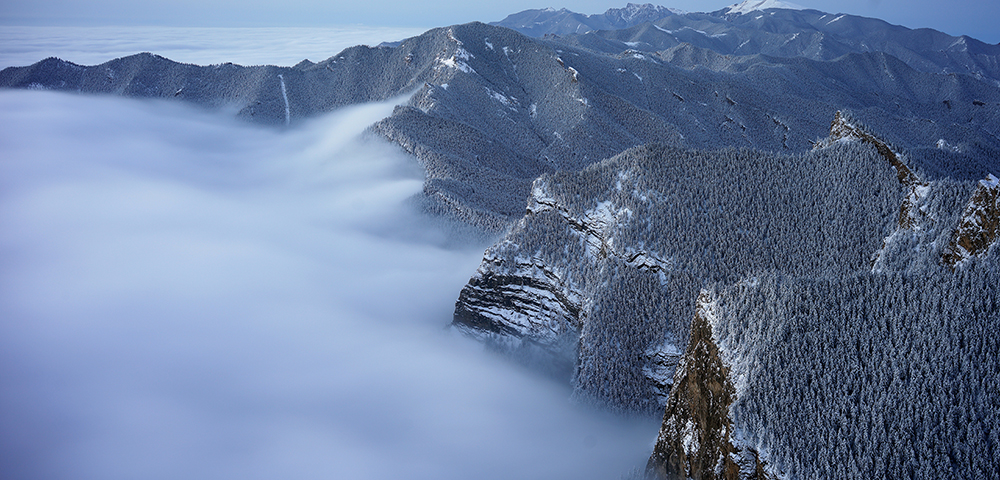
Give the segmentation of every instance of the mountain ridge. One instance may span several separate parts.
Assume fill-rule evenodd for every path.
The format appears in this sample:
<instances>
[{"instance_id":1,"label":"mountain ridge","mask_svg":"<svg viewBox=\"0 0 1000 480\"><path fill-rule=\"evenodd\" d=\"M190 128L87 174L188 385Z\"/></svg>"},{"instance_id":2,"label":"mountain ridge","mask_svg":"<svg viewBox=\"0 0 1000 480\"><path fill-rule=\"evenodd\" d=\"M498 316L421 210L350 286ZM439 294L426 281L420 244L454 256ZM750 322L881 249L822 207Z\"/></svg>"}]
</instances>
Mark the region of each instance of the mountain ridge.
<instances>
[{"instance_id":1,"label":"mountain ridge","mask_svg":"<svg viewBox=\"0 0 1000 480\"><path fill-rule=\"evenodd\" d=\"M623 8L610 8L602 14L582 14L570 11L564 8L557 10L551 8L527 10L509 15L502 20L490 23L490 25L507 27L528 35L538 37L551 34L585 33L590 31L626 28L646 22L658 20L664 17L681 13L669 8L648 3L644 4L629 3Z\"/></svg>"},{"instance_id":2,"label":"mountain ridge","mask_svg":"<svg viewBox=\"0 0 1000 480\"><path fill-rule=\"evenodd\" d=\"M1000 150L997 110L986 106L1000 105L1000 90L966 75L944 76L917 72L888 54L854 53L829 62L757 56L737 68L706 72L672 64L679 57L630 51L608 56L553 40L532 39L507 29L475 23L433 30L402 42L398 47L352 47L324 61L292 67L242 67L230 64L202 67L180 64L146 53L87 68L51 59L28 67L0 70L0 85L9 88L40 88L180 100L214 108L225 108L250 121L280 125L344 106L413 92L405 105L372 129L417 157L429 174L425 189L431 210L454 215L493 231L501 231L522 214L532 178L557 169L577 170L635 145L654 142L713 149L726 145L781 151L803 151L826 133L830 114L847 107L871 124L906 124L906 129L897 129L895 141L911 147L933 148L939 139L958 147L972 169L969 178L982 178L984 172L974 166L992 158L987 152ZM687 50L701 58L714 53L691 46ZM954 168L956 161L929 166ZM933 122L912 122L917 116Z\"/></svg>"},{"instance_id":3,"label":"mountain ridge","mask_svg":"<svg viewBox=\"0 0 1000 480\"><path fill-rule=\"evenodd\" d=\"M782 57L801 57L827 61L848 53L880 51L896 56L917 70L934 73L968 73L995 83L1000 81L1000 44L991 45L966 36L955 37L930 29L910 29L875 19L844 14L835 16L815 10L774 9L766 13L728 14L723 10L709 14L688 14L666 17L656 21L623 29L565 35L564 41L608 53L630 48L645 52L656 52L687 43L725 55L743 55L764 54Z\"/></svg>"}]
</instances>

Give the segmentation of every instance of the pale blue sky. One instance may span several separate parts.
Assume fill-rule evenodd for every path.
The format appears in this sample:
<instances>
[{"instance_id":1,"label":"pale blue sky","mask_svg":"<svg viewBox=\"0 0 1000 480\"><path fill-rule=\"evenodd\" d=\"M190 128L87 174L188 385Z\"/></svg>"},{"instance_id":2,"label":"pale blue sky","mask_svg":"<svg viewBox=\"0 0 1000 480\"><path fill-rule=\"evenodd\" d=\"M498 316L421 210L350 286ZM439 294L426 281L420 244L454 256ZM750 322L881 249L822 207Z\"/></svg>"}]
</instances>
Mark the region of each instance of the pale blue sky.
<instances>
[{"instance_id":1,"label":"pale blue sky","mask_svg":"<svg viewBox=\"0 0 1000 480\"><path fill-rule=\"evenodd\" d=\"M443 0L431 2L418 2L394 0L281 0L149 0L138 2L131 0L9 0L0 3L0 25L147 25L196 26L322 26L357 24L391 26L434 27L479 20L486 22L499 20L508 14L530 8L563 7L582 13L600 13L611 7L622 7L628 0L518 0L483 3L464 0ZM831 13L847 13L878 18L912 28L931 27L953 35L968 35L989 43L1000 43L1000 28L996 25L1000 16L1000 0L953 0L948 2L919 0L797 0L798 5ZM735 3L731 0L706 1L688 0L672 0L656 3L688 11L713 11Z\"/></svg>"}]
</instances>

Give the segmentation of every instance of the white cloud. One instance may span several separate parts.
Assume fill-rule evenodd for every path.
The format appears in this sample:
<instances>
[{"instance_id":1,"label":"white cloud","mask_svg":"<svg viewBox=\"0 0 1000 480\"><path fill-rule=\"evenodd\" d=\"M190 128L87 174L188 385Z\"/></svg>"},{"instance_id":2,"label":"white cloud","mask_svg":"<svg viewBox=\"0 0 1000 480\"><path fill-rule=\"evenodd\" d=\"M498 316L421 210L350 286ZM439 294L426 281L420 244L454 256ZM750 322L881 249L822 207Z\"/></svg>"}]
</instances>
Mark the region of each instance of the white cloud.
<instances>
[{"instance_id":1,"label":"white cloud","mask_svg":"<svg viewBox=\"0 0 1000 480\"><path fill-rule=\"evenodd\" d=\"M284 132L252 126L177 105L37 92L0 92L0 243L0 468L7 478L95 479L260 478L449 479L611 478L642 461L657 428L655 420L627 424L570 406L567 391L487 356L476 346L444 334L458 291L477 266L482 246L441 247L434 229L411 221L408 230L385 236L386 226L417 217L403 201L420 190L420 173L392 146L357 139L361 128L391 111L392 102L348 109Z\"/></svg>"},{"instance_id":2,"label":"white cloud","mask_svg":"<svg viewBox=\"0 0 1000 480\"><path fill-rule=\"evenodd\" d=\"M265 27L257 28L129 27L86 27L0 26L0 68L29 65L48 57L54 56L82 65L95 65L117 58L143 52L151 52L179 62L205 65L229 62L244 65L268 65L291 66L305 59L317 62L335 55L346 48L357 45L373 46L385 41L395 41L421 34L426 28L348 26L340 27Z\"/></svg>"}]
</instances>

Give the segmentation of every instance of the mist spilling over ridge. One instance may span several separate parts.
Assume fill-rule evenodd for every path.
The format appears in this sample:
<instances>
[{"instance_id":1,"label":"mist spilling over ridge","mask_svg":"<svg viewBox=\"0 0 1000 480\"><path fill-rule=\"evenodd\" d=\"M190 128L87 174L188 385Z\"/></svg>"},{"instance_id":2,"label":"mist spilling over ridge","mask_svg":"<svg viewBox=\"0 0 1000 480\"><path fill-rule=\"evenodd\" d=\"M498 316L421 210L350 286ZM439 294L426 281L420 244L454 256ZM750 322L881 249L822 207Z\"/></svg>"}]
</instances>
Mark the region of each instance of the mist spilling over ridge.
<instances>
[{"instance_id":1,"label":"mist spilling over ridge","mask_svg":"<svg viewBox=\"0 0 1000 480\"><path fill-rule=\"evenodd\" d=\"M221 438L199 470L260 477L296 464L359 478L814 478L991 478L999 468L1000 344L991 332L1000 316L1000 45L844 14L831 14L773 1L750 1L702 14L634 3L593 16L552 9L522 11L497 22L453 25L373 47L354 46L318 62L304 60L293 66L191 65L146 52L87 67L56 58L0 71L5 123L22 126L4 134L3 242L8 385L5 448L18 472L64 474L84 464L95 478L135 473L112 454L148 422L155 431L178 425L162 442L132 444L141 459L164 446L192 459L191 438ZM66 388L83 400L56 398Z\"/></svg>"},{"instance_id":2,"label":"mist spilling over ridge","mask_svg":"<svg viewBox=\"0 0 1000 480\"><path fill-rule=\"evenodd\" d=\"M609 478L641 461L653 425L610 419L570 405L564 390L492 359L462 338L444 335L454 297L478 260L482 248L448 239L448 227L423 219L406 200L420 190L420 172L392 146L356 138L363 126L392 111L393 102L348 109L280 133L176 105L135 103L115 99L0 91L4 125L2 173L0 310L2 314L0 466L6 478L308 478L548 478L563 474ZM487 433L490 443L468 442Z\"/></svg>"}]
</instances>

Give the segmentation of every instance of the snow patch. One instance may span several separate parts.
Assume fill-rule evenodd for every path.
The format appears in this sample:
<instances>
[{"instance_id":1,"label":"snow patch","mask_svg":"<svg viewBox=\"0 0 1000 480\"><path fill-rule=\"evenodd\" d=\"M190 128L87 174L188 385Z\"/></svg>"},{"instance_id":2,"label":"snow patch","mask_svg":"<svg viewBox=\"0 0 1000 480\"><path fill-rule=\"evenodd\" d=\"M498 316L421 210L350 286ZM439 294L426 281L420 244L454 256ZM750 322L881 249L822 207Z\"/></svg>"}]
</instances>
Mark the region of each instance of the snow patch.
<instances>
[{"instance_id":1,"label":"snow patch","mask_svg":"<svg viewBox=\"0 0 1000 480\"><path fill-rule=\"evenodd\" d=\"M768 9L777 9L804 10L804 7L791 3L785 2L778 0L747 0L739 4L735 4L731 6L726 10L726 14L746 14L755 11L760 11Z\"/></svg>"},{"instance_id":2,"label":"snow patch","mask_svg":"<svg viewBox=\"0 0 1000 480\"><path fill-rule=\"evenodd\" d=\"M926 198L929 196L931 188L929 184L919 184L914 187L913 192L917 199L921 199Z\"/></svg>"},{"instance_id":3,"label":"snow patch","mask_svg":"<svg viewBox=\"0 0 1000 480\"><path fill-rule=\"evenodd\" d=\"M987 174L987 178L980 181L981 185L986 188L991 189L997 188L1000 184L1000 180L992 174Z\"/></svg>"},{"instance_id":4,"label":"snow patch","mask_svg":"<svg viewBox=\"0 0 1000 480\"><path fill-rule=\"evenodd\" d=\"M691 30L697 33L707 36L709 35L707 32L693 28L688 26L684 26L679 30Z\"/></svg>"},{"instance_id":5,"label":"snow patch","mask_svg":"<svg viewBox=\"0 0 1000 480\"><path fill-rule=\"evenodd\" d=\"M487 87L484 87L490 97L499 102L511 110L516 111L515 101L508 97Z\"/></svg>"},{"instance_id":6,"label":"snow patch","mask_svg":"<svg viewBox=\"0 0 1000 480\"><path fill-rule=\"evenodd\" d=\"M465 73L474 74L475 70L464 61L475 57L463 48L459 47L451 58L440 61L445 66L459 70Z\"/></svg>"},{"instance_id":7,"label":"snow patch","mask_svg":"<svg viewBox=\"0 0 1000 480\"><path fill-rule=\"evenodd\" d=\"M447 32L447 37L453 42L460 46L464 45L462 41L458 40L454 35L454 30L450 28L449 28Z\"/></svg>"},{"instance_id":8,"label":"snow patch","mask_svg":"<svg viewBox=\"0 0 1000 480\"><path fill-rule=\"evenodd\" d=\"M285 125L289 125L290 121L290 109L288 100L287 95L286 86L282 74L279 74L278 77L280 81L280 85L282 96L284 101L285 113Z\"/></svg>"},{"instance_id":9,"label":"snow patch","mask_svg":"<svg viewBox=\"0 0 1000 480\"><path fill-rule=\"evenodd\" d=\"M463 48L460 47L456 49L453 59L454 58L465 60L468 60L475 57Z\"/></svg>"},{"instance_id":10,"label":"snow patch","mask_svg":"<svg viewBox=\"0 0 1000 480\"><path fill-rule=\"evenodd\" d=\"M697 452L700 446L695 431L695 427L692 421L689 418L682 431L682 446L686 455L691 456Z\"/></svg>"},{"instance_id":11,"label":"snow patch","mask_svg":"<svg viewBox=\"0 0 1000 480\"><path fill-rule=\"evenodd\" d=\"M627 216L627 209L623 209L618 211L614 211L612 202L608 201L598 203L594 209L585 212L584 216L583 223L588 226L589 233L586 240L588 244L588 251L594 258L601 258L608 254L607 249L613 249L614 240L610 235L612 227L617 223L618 217Z\"/></svg>"},{"instance_id":12,"label":"snow patch","mask_svg":"<svg viewBox=\"0 0 1000 480\"><path fill-rule=\"evenodd\" d=\"M571 67L567 67L568 71L572 74L572 80L575 82L579 80L578 77L579 73L575 68Z\"/></svg>"}]
</instances>

